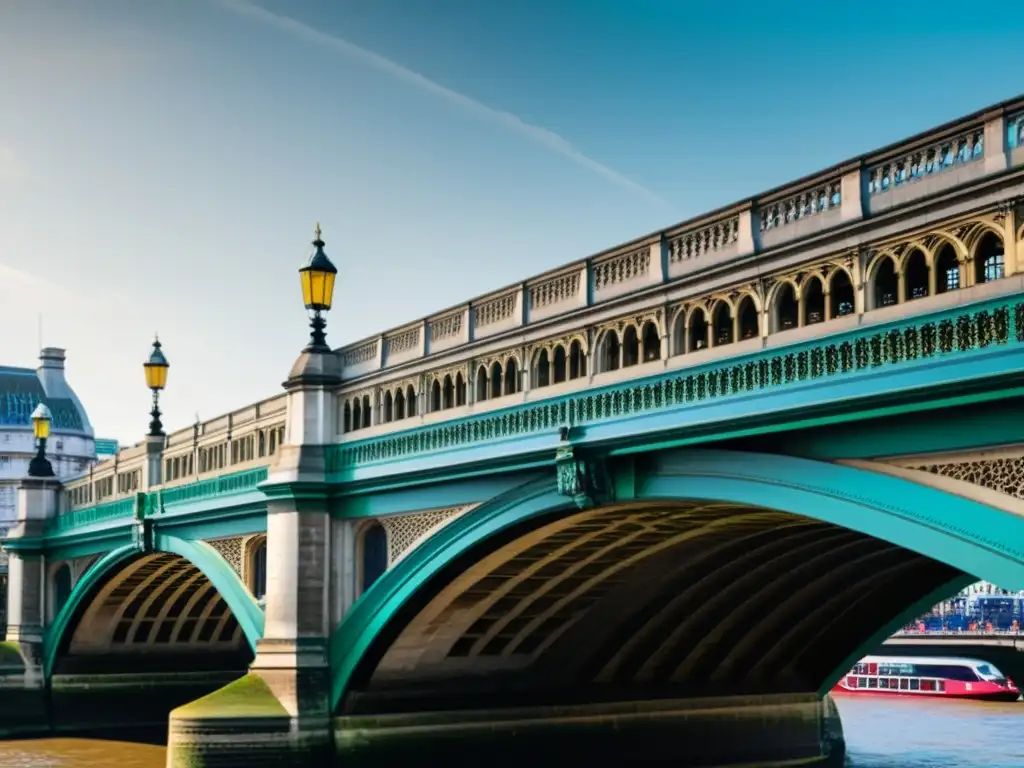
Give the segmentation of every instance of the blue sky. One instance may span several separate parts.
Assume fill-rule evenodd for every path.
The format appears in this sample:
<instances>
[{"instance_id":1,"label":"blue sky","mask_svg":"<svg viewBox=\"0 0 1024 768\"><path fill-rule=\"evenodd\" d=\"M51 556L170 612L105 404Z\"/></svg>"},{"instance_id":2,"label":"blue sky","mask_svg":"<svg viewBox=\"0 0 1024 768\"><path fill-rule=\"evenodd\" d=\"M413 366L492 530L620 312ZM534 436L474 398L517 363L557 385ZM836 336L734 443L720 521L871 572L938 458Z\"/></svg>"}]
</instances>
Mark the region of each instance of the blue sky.
<instances>
[{"instance_id":1,"label":"blue sky","mask_svg":"<svg viewBox=\"0 0 1024 768\"><path fill-rule=\"evenodd\" d=\"M297 279L317 219L340 274L328 339L343 344L768 188L1024 91L1018 60L1022 19L945 2L751 3L708 0L520 0L512 4L457 0L50 0L9 0L0 5L0 310L0 364L32 366L37 355L37 313L43 312L43 343L68 348L69 375L100 434L134 442L146 429L148 402L140 365L157 330L172 366L164 402L168 427L178 428L275 393L307 336Z\"/></svg>"}]
</instances>

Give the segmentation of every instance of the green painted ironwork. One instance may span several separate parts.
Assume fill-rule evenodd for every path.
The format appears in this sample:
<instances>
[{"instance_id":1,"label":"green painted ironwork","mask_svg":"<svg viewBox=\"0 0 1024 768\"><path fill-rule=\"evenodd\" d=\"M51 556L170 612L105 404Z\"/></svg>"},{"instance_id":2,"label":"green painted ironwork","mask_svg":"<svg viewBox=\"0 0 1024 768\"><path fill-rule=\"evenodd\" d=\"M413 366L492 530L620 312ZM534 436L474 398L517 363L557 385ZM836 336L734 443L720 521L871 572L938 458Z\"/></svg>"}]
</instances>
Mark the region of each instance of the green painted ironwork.
<instances>
[{"instance_id":1,"label":"green painted ironwork","mask_svg":"<svg viewBox=\"0 0 1024 768\"><path fill-rule=\"evenodd\" d=\"M328 447L326 458L327 472L334 474L345 468L478 444L485 441L527 436L556 429L662 410L797 384L825 380L882 368L973 352L989 347L1024 343L1024 303L1012 303L1003 298L939 313L814 340L671 373L574 394L427 427L414 428L392 435Z\"/></svg>"},{"instance_id":2,"label":"green painted ironwork","mask_svg":"<svg viewBox=\"0 0 1024 768\"><path fill-rule=\"evenodd\" d=\"M729 451L685 450L659 455L655 464L640 471L621 469L614 484L618 492L628 486L619 501L706 501L773 509L825 522L923 554L970 575L1015 589L1024 587L1024 519L955 494L899 478L841 465L777 455ZM404 607L423 591L436 588L435 577L490 537L532 519L576 512L553 476L521 486L484 503L440 529L384 574L358 600L333 633L329 649L332 674L332 705L336 711L364 658L373 652L378 636L390 634Z\"/></svg>"},{"instance_id":3,"label":"green painted ironwork","mask_svg":"<svg viewBox=\"0 0 1024 768\"><path fill-rule=\"evenodd\" d=\"M136 496L127 498L90 507L76 510L72 510L59 515L50 521L47 529L47 533L59 533L117 519L131 519L136 513Z\"/></svg>"},{"instance_id":4,"label":"green painted ironwork","mask_svg":"<svg viewBox=\"0 0 1024 768\"><path fill-rule=\"evenodd\" d=\"M269 476L267 466L224 475L155 492L160 495L160 509L165 508L169 505L206 500L226 495L253 490Z\"/></svg>"},{"instance_id":5,"label":"green painted ironwork","mask_svg":"<svg viewBox=\"0 0 1024 768\"><path fill-rule=\"evenodd\" d=\"M61 533L89 526L100 522L149 518L164 512L167 506L211 500L248 491L254 491L268 476L268 467L253 468L167 489L160 489L147 493L139 493L131 497L90 507L69 511L59 515L51 521L47 533Z\"/></svg>"},{"instance_id":6,"label":"green painted ironwork","mask_svg":"<svg viewBox=\"0 0 1024 768\"><path fill-rule=\"evenodd\" d=\"M206 542L185 540L174 536L160 535L153 552L145 552L135 543L122 546L108 553L95 562L75 584L68 598L46 631L43 644L43 664L46 678L51 676L63 640L69 632L73 632L75 617L85 601L92 599L99 587L131 561L145 554L163 552L177 555L189 561L208 579L227 604L241 627L250 646L254 651L257 640L263 635L265 618L262 608L246 587L239 576L217 551Z\"/></svg>"}]
</instances>

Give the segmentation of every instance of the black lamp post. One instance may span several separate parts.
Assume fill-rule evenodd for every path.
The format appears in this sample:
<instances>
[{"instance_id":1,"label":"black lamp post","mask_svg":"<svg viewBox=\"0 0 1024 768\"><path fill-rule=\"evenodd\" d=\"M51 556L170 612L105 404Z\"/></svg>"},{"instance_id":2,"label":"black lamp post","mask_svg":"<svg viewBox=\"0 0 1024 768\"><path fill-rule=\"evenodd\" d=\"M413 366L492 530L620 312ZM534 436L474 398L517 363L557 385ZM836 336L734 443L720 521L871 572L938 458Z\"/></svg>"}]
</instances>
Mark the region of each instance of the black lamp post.
<instances>
[{"instance_id":1,"label":"black lamp post","mask_svg":"<svg viewBox=\"0 0 1024 768\"><path fill-rule=\"evenodd\" d=\"M315 249L307 265L299 270L305 308L313 313L310 324L312 329L310 342L305 351L327 351L324 329L326 322L321 313L330 310L337 270L323 251L324 243L321 237L321 230L318 222L315 231L315 239L312 243Z\"/></svg>"},{"instance_id":2,"label":"black lamp post","mask_svg":"<svg viewBox=\"0 0 1024 768\"><path fill-rule=\"evenodd\" d=\"M37 452L29 464L28 473L29 477L45 478L54 477L53 467L45 456L46 442L49 436L52 417L50 410L45 404L39 403L31 415L34 436L37 442Z\"/></svg>"},{"instance_id":3,"label":"black lamp post","mask_svg":"<svg viewBox=\"0 0 1024 768\"><path fill-rule=\"evenodd\" d=\"M153 343L153 350L149 358L144 364L144 369L147 387L153 391L153 407L151 413L152 419L149 426L149 436L164 436L158 404L160 391L166 386L169 363L162 352L160 341L156 338Z\"/></svg>"}]
</instances>

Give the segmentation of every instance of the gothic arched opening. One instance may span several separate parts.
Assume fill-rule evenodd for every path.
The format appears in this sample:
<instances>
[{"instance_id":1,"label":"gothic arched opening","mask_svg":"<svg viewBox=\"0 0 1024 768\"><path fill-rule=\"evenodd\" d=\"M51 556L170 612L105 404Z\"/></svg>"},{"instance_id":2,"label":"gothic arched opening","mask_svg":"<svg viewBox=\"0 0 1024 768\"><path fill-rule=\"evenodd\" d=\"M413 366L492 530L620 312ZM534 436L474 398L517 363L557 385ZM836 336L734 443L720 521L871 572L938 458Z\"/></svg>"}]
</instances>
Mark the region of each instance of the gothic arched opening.
<instances>
[{"instance_id":1,"label":"gothic arched opening","mask_svg":"<svg viewBox=\"0 0 1024 768\"><path fill-rule=\"evenodd\" d=\"M904 263L904 285L905 291L904 296L905 300L912 300L927 297L929 293L929 269L925 255L920 249L915 249L906 256Z\"/></svg>"}]
</instances>

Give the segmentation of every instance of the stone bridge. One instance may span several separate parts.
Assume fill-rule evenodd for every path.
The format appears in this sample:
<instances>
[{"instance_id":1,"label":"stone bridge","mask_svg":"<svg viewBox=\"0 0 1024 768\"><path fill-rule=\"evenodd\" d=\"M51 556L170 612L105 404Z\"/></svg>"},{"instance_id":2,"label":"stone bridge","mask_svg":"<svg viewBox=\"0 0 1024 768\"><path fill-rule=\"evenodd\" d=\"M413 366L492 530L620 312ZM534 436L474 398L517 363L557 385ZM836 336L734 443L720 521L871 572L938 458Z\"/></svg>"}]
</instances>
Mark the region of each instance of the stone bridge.
<instances>
[{"instance_id":1,"label":"stone bridge","mask_svg":"<svg viewBox=\"0 0 1024 768\"><path fill-rule=\"evenodd\" d=\"M810 177L340 349L311 346L295 361L282 395L178 432L149 438L65 485L30 477L19 490L19 521L3 544L11 556L6 659L21 671L25 699L35 696L52 723L164 716L171 706L171 761L240 760L223 734L249 728L247 744L279 760L283 750L332 750L355 762L487 748L494 760L661 758L696 765L841 758L843 738L827 692L854 662L913 616L976 579L1024 588L1024 146L1024 100L1000 105Z\"/></svg>"}]
</instances>

